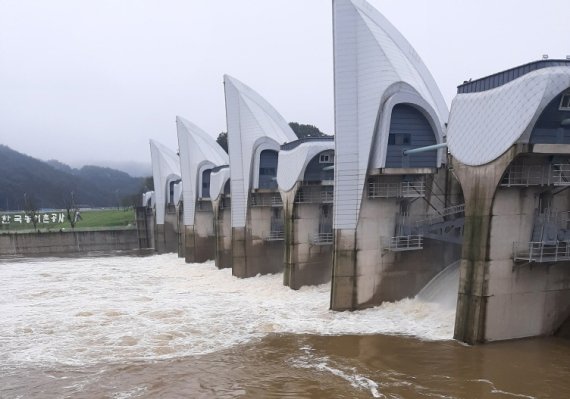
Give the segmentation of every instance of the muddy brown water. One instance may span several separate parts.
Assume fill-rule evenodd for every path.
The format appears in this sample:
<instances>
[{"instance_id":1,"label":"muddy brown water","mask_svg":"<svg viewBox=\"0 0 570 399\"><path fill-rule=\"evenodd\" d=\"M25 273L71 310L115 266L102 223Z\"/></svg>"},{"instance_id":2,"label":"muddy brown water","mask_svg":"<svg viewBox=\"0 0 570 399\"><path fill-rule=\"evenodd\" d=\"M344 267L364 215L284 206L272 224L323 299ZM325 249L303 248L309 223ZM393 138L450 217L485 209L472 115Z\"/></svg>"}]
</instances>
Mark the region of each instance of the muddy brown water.
<instances>
[{"instance_id":1,"label":"muddy brown water","mask_svg":"<svg viewBox=\"0 0 570 399\"><path fill-rule=\"evenodd\" d=\"M284 288L279 275L240 280L233 278L230 272L216 270L211 264L187 265L173 255L147 258L112 257L89 259L25 259L0 262L0 398L300 398L570 398L570 341L555 337L520 340L477 346L466 346L452 340L453 314L415 300L406 300L362 312L340 313L327 311L328 287L322 286L295 291Z\"/></svg>"},{"instance_id":2,"label":"muddy brown water","mask_svg":"<svg viewBox=\"0 0 570 399\"><path fill-rule=\"evenodd\" d=\"M548 398L570 398L570 341L557 338L532 339L470 347L452 341L438 342L425 342L414 338L393 336L339 336L271 335L262 339L215 353L157 361L91 365L87 367L27 367L2 371L0 397L5 398L248 398Z\"/></svg>"}]
</instances>

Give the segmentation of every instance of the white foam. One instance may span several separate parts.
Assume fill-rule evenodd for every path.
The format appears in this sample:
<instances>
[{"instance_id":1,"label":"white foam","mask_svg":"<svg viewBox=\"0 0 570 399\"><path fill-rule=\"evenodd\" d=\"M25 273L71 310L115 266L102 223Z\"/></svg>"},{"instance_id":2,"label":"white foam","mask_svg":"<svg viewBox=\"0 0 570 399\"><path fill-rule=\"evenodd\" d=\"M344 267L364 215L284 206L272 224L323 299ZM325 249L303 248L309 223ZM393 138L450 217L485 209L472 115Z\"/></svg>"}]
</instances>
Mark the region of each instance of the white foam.
<instances>
[{"instance_id":1,"label":"white foam","mask_svg":"<svg viewBox=\"0 0 570 399\"><path fill-rule=\"evenodd\" d=\"M158 359L213 352L262 337L272 332L339 335L344 334L406 334L429 340L452 339L454 311L441 309L438 305L409 299L357 312L329 312L329 284L295 291L283 286L281 274L242 279L233 278L229 269L217 270L211 261L203 264L186 264L174 255L161 255L146 258L116 257L11 262L0 264L0 363L0 367L23 362L58 362L66 364L83 364L131 359Z\"/></svg>"},{"instance_id":2,"label":"white foam","mask_svg":"<svg viewBox=\"0 0 570 399\"><path fill-rule=\"evenodd\" d=\"M303 351L303 355L292 360L291 363L296 367L308 369L313 369L322 372L328 372L348 382L353 388L369 391L373 398L385 398L387 397L379 392L379 384L367 377L358 373L355 368L351 368L350 370L344 371L341 366L332 364L328 357L319 357L314 355L312 348L306 346L300 349Z\"/></svg>"},{"instance_id":3,"label":"white foam","mask_svg":"<svg viewBox=\"0 0 570 399\"><path fill-rule=\"evenodd\" d=\"M455 310L456 308L459 287L460 269L460 262L456 261L445 268L437 275L418 293L417 298L424 302L436 303L444 309L449 310Z\"/></svg>"}]
</instances>

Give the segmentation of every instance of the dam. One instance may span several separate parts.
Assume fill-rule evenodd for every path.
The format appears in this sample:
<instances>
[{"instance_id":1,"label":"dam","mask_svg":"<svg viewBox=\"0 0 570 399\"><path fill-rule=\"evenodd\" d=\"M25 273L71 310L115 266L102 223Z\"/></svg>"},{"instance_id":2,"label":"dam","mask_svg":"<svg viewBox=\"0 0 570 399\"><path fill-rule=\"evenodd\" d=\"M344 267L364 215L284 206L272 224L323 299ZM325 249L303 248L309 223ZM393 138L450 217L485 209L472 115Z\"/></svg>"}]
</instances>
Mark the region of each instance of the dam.
<instances>
[{"instance_id":1,"label":"dam","mask_svg":"<svg viewBox=\"0 0 570 399\"><path fill-rule=\"evenodd\" d=\"M570 399L570 63L563 47L550 47L570 34L562 4L531 4L519 7L489 2L468 10L460 5L381 3L382 13L366 0L333 0L326 2L187 2L166 5L156 2L23 6L24 2L0 2L0 87L7 89L0 115L1 135L35 135L29 144L85 160L97 157L97 140L111 160L131 161L143 151L152 164L152 177L135 179L102 167L83 170L53 161L39 162L0 147L0 208L25 210L0 214L0 399L41 398L363 398ZM88 224L89 213L77 204L100 199L118 208L97 217L118 228ZM66 210L45 209L49 181L50 196L70 197ZM33 188L42 195L39 215L30 200ZM122 203L137 203L135 227L132 210L120 211ZM84 188L96 188L88 201ZM541 56L546 50L563 58Z\"/></svg>"},{"instance_id":2,"label":"dam","mask_svg":"<svg viewBox=\"0 0 570 399\"><path fill-rule=\"evenodd\" d=\"M231 268L233 275L243 278L283 272L283 284L294 290L330 282L331 287L329 308L334 311L356 311L414 297L449 265L458 265L454 338L472 344L554 334L570 322L570 190L570 60L549 59L534 61L460 84L449 110L437 83L409 42L384 16L363 0L334 0L333 9L335 136L298 138L282 116L262 95L234 77L224 75L229 157L211 139L200 154L187 155L181 150L180 162L188 158L182 172L183 199L174 199L180 174L176 166L162 168L154 187L163 192L151 204L145 196L147 215L156 214L156 222L149 221L141 230L141 242L152 242L158 253L176 251L177 242L188 262L214 260L219 268ZM159 220L164 212L177 209L187 227ZM206 143L203 131L186 129L195 142ZM199 169L198 165L208 151L218 157ZM195 177L184 183L185 172ZM188 220L195 220L189 231Z\"/></svg>"}]
</instances>

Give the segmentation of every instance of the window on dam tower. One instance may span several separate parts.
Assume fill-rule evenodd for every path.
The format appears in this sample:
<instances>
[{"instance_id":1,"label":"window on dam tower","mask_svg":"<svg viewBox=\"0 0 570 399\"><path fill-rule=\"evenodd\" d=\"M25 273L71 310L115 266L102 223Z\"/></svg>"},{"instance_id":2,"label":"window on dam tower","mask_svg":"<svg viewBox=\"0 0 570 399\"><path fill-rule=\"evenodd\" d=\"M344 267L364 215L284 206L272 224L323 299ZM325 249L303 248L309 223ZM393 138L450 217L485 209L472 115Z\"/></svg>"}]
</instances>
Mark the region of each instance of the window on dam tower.
<instances>
[{"instance_id":1,"label":"window on dam tower","mask_svg":"<svg viewBox=\"0 0 570 399\"><path fill-rule=\"evenodd\" d=\"M264 150L260 153L259 172L259 188L273 189L277 188L277 184L276 179L277 174L278 152L273 150Z\"/></svg>"}]
</instances>

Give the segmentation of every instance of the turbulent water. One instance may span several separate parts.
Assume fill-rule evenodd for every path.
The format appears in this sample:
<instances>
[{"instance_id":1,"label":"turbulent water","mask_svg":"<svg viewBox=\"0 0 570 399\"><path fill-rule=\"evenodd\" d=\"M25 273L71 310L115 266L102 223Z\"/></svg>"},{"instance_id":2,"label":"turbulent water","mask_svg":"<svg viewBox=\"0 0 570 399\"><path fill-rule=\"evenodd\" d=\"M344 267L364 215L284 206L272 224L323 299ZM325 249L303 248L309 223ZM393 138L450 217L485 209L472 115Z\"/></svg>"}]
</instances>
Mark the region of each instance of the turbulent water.
<instances>
[{"instance_id":1,"label":"turbulent water","mask_svg":"<svg viewBox=\"0 0 570 399\"><path fill-rule=\"evenodd\" d=\"M455 310L457 302L457 295L459 288L459 268L460 262L458 261L451 264L444 269L429 282L417 295L417 299L426 302L438 304L442 309Z\"/></svg>"},{"instance_id":2,"label":"turbulent water","mask_svg":"<svg viewBox=\"0 0 570 399\"><path fill-rule=\"evenodd\" d=\"M545 352L564 353L566 361L554 368L547 357L532 351L534 362L549 364L553 374L549 376L555 395L548 394L550 388L521 388L521 384L512 384L499 372L510 364L512 356L504 355L502 367L482 365L482 354L508 352L515 343L470 348L451 341L455 309L447 304L429 303L424 299L409 299L358 312L329 312L329 286L325 285L293 291L282 285L282 275L259 276L251 279L235 279L229 270L217 270L213 263L187 264L173 254L148 257L112 257L69 259L13 260L0 263L0 398L55 397L122 398L151 397L378 397L394 398L435 397L570 397L570 389L564 378L557 382L557 374L570 372L570 348L565 341L536 340ZM451 272L440 276L439 286L455 282ZM567 396L555 396L566 391Z\"/></svg>"}]
</instances>

